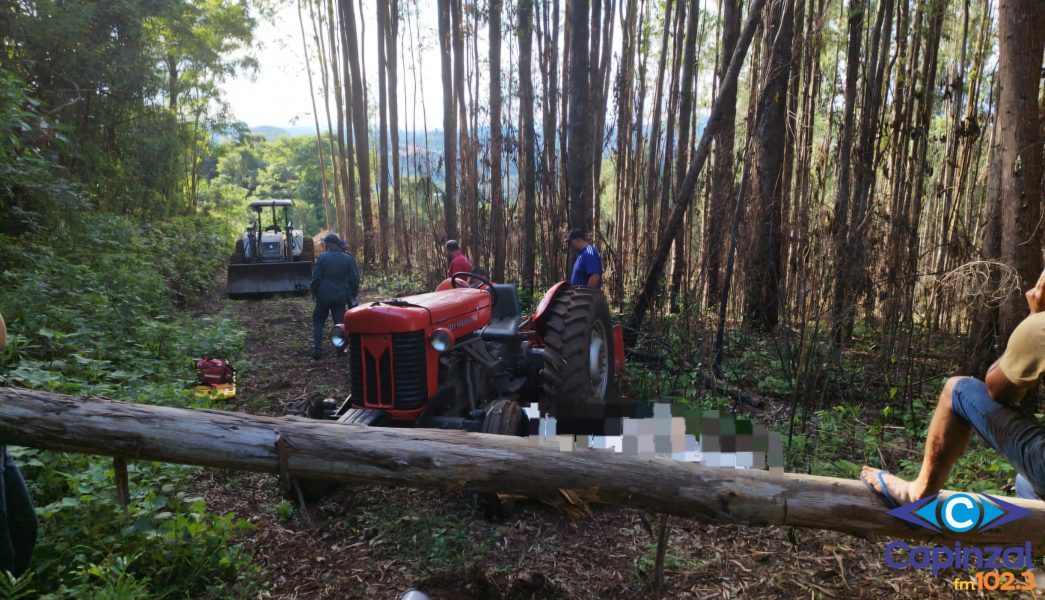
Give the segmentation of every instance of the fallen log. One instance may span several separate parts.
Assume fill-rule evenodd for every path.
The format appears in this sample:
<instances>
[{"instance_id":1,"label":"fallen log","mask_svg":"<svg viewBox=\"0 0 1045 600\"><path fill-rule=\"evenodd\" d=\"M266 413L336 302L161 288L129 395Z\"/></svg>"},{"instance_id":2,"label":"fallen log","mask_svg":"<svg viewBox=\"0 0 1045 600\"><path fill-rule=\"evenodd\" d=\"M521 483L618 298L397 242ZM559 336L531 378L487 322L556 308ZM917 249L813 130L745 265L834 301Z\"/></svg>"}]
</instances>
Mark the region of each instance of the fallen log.
<instances>
[{"instance_id":1,"label":"fallen log","mask_svg":"<svg viewBox=\"0 0 1045 600\"><path fill-rule=\"evenodd\" d=\"M292 417L276 418L213 410L182 409L69 396L15 388L0 388L0 442L51 450L107 455L133 460L149 460L340 481L457 490L495 491L536 497L556 494L560 488L578 489L585 498L708 522L765 526L772 525L835 530L856 535L952 541L927 529L915 529L889 514L876 497L857 481L797 474L774 475L763 471L714 468L667 459L634 457L597 450L562 451L538 444L536 439L435 430L364 427ZM1030 511L1030 515L1000 528L960 536L961 543L1021 545L1028 540L1038 548L1045 548L1045 503L1016 499L1005 499Z\"/></svg>"}]
</instances>

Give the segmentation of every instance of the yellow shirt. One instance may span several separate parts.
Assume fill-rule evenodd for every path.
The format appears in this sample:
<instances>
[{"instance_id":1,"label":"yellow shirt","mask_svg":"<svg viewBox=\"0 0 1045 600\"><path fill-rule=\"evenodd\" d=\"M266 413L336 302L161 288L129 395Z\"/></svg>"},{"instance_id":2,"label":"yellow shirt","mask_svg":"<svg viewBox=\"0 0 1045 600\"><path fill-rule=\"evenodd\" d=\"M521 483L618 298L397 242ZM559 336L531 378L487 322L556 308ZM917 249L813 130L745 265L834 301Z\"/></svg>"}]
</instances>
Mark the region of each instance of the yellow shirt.
<instances>
[{"instance_id":1,"label":"yellow shirt","mask_svg":"<svg viewBox=\"0 0 1045 600\"><path fill-rule=\"evenodd\" d=\"M999 366L1007 378L1014 383L1020 385L1027 385L1036 383L1045 372L1045 311L1030 316L1020 323L1013 332L1009 339L1007 347L1000 360Z\"/></svg>"}]
</instances>

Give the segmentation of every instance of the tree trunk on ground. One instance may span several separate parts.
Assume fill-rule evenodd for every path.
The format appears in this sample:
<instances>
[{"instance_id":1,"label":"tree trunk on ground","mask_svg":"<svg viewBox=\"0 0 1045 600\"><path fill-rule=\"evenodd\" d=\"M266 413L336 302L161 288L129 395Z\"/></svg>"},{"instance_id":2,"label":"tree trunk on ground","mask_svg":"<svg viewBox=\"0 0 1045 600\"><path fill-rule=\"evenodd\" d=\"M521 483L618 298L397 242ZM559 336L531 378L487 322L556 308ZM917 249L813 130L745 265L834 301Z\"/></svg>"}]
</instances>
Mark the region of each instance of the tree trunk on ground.
<instances>
[{"instance_id":1,"label":"tree trunk on ground","mask_svg":"<svg viewBox=\"0 0 1045 600\"><path fill-rule=\"evenodd\" d=\"M745 324L763 330L771 330L776 327L779 317L781 266L781 207L784 195L788 191L782 189L785 133L787 118L786 113L792 54L794 0L774 0L768 11L764 31L764 47L768 56L765 83L759 97L754 128L751 138L751 168L750 189L745 191L748 196L755 222L755 238L749 241L752 247L746 271L745 307L744 314Z\"/></svg>"},{"instance_id":2,"label":"tree trunk on ground","mask_svg":"<svg viewBox=\"0 0 1045 600\"><path fill-rule=\"evenodd\" d=\"M835 530L862 536L872 535L953 542L926 528L913 528L890 514L860 481L795 474L772 474L766 471L708 467L661 458L644 458L600 450L559 451L557 444L541 445L538 439L451 431L368 427L289 417L264 417L214 410L182 409L53 394L14 388L0 388L0 438L9 443L56 451L102 454L133 460L152 460L284 475L288 477L452 490L469 489L536 496L557 495L562 488L575 489L582 498L716 523L737 523L755 526L773 525ZM1030 513L1017 522L965 535L962 543L1006 545L1029 543L1040 549L1045 543L1045 508L1036 500L1006 499Z\"/></svg>"}]
</instances>

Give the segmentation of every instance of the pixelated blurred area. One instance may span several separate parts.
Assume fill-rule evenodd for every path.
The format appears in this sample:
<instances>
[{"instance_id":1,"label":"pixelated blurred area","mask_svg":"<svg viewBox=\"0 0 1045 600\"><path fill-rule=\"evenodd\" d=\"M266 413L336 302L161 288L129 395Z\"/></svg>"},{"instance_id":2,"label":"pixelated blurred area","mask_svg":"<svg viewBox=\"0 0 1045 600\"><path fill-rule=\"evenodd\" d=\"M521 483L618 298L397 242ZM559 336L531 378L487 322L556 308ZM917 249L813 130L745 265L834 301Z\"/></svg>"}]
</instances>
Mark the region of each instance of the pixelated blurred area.
<instances>
[{"instance_id":1,"label":"pixelated blurred area","mask_svg":"<svg viewBox=\"0 0 1045 600\"><path fill-rule=\"evenodd\" d=\"M624 455L672 458L681 461L702 463L710 467L768 470L772 473L782 474L784 464L783 447L779 433L769 431L762 425L754 424L749 418L711 410L702 411L677 405L658 403L637 410L638 417L607 418L598 426L599 434L580 434L572 427L563 428L562 423L553 417L541 417L536 403L524 409L530 420L530 435L538 436L540 445L556 446L562 451L571 451L579 447L613 451Z\"/></svg>"}]
</instances>

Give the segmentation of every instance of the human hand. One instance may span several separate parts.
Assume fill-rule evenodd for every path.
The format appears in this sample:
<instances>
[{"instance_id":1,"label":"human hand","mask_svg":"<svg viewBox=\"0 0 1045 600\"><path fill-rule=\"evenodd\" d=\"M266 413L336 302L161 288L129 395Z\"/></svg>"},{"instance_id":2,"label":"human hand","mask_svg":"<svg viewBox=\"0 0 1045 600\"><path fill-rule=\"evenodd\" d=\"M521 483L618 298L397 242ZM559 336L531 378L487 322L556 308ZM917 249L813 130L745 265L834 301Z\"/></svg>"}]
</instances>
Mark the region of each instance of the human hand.
<instances>
[{"instance_id":1,"label":"human hand","mask_svg":"<svg viewBox=\"0 0 1045 600\"><path fill-rule=\"evenodd\" d=\"M1045 271L1044 271L1033 288L1026 292L1026 296L1031 314L1035 314L1045 310Z\"/></svg>"}]
</instances>

